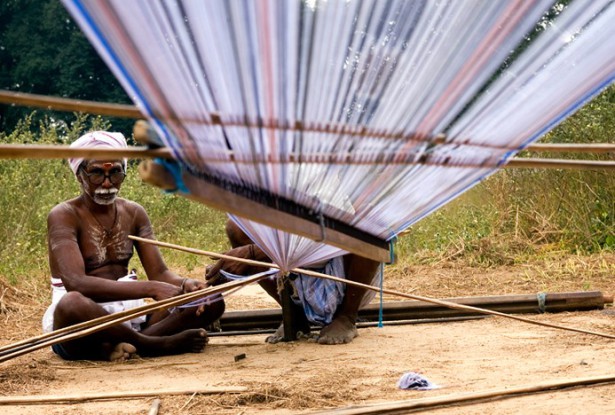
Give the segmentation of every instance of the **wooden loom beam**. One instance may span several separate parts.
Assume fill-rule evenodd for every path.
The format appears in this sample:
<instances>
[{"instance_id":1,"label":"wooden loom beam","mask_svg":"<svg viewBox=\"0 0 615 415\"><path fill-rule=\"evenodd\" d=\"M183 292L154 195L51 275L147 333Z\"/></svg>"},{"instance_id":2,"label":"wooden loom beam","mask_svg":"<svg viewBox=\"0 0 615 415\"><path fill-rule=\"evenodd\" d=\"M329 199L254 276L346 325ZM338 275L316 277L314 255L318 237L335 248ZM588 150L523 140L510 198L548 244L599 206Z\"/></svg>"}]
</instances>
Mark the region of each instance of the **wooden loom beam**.
<instances>
[{"instance_id":1,"label":"wooden loom beam","mask_svg":"<svg viewBox=\"0 0 615 415\"><path fill-rule=\"evenodd\" d=\"M234 214L275 228L329 244L379 262L390 262L391 256L388 246L384 241L378 245L368 242L365 238L372 236L368 234L353 236L330 227L325 227L308 219L290 214L265 205L216 185L200 179L187 172L183 172L182 177L183 182L189 193L181 195L188 198L208 205L214 208ZM169 190L175 190L177 186L174 178L168 170L161 165L148 161L143 161L139 168L141 177L144 182Z\"/></svg>"}]
</instances>

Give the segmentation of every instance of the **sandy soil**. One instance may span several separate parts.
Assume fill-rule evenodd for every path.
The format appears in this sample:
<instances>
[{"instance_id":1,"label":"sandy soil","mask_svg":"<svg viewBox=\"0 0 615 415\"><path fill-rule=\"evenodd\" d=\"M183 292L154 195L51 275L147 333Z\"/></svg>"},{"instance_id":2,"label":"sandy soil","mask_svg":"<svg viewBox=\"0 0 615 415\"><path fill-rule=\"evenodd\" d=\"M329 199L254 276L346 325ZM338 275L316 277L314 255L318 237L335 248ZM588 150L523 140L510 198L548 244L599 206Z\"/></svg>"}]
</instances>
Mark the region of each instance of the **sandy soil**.
<instances>
[{"instance_id":1,"label":"sandy soil","mask_svg":"<svg viewBox=\"0 0 615 415\"><path fill-rule=\"evenodd\" d=\"M47 348L0 364L0 396L68 395L120 391L155 391L169 388L190 390L194 388L244 386L245 392L232 394L163 396L159 414L274 414L328 412L335 408L393 401L422 399L535 385L546 382L615 375L612 368L615 352L613 340L530 325L506 319L491 317L485 319L450 323L408 325L361 329L359 337L349 345L323 346L306 341L270 345L263 342L264 335L213 337L204 353L152 359L136 359L122 363L62 361ZM558 266L550 260L550 273L545 264L478 269L449 264L394 269L387 277L387 288L440 297L556 291L598 290L613 294L614 256L595 258L564 258ZM513 414L597 413L615 409L615 387L615 383L568 389L468 404L431 409L433 414L477 414L490 413ZM0 319L3 345L37 334L44 306L34 298L4 287ZM37 405L1 405L2 414L147 414L154 398ZM612 309L584 312L571 312L530 316L536 320L615 334L615 314ZM248 287L228 299L228 309L247 309L271 307L273 303L256 287ZM396 388L396 381L407 371L418 372L441 387L430 391L404 391ZM234 361L239 354L247 355L244 359Z\"/></svg>"}]
</instances>

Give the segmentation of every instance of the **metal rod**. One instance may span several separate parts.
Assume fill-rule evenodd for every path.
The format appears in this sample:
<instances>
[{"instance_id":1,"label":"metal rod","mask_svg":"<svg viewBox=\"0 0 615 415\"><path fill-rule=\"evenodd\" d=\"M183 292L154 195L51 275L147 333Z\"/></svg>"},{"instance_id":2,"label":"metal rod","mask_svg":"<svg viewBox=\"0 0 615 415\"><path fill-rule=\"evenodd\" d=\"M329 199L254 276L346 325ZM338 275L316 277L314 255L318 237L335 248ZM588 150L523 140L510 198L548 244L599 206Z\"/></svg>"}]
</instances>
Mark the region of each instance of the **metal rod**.
<instances>
[{"instance_id":1,"label":"metal rod","mask_svg":"<svg viewBox=\"0 0 615 415\"><path fill-rule=\"evenodd\" d=\"M614 302L612 298L599 291L584 292L544 293L544 305L539 300L537 294L450 298L446 300L454 303L468 305L501 312L519 314L527 314L545 312L551 313L569 311L580 311L604 308L605 304ZM421 301L397 301L385 303L383 307L383 321L388 322L404 320L416 320L446 318L456 318L476 315L476 313L452 309ZM264 309L244 311L233 311L227 312L220 318L220 324L222 331L235 331L255 329L272 329L278 327L283 317L282 310L278 309ZM359 310L359 320L377 321L379 316L379 305L371 304Z\"/></svg>"}]
</instances>

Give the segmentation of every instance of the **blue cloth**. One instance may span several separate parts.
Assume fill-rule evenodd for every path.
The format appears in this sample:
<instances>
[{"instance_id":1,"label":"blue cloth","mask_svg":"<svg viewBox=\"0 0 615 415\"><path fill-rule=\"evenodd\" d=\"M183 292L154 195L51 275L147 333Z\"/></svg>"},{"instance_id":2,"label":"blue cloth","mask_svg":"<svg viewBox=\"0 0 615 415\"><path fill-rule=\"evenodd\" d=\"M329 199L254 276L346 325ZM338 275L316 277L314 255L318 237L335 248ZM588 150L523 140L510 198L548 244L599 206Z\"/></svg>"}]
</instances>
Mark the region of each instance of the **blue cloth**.
<instances>
[{"instance_id":1,"label":"blue cloth","mask_svg":"<svg viewBox=\"0 0 615 415\"><path fill-rule=\"evenodd\" d=\"M296 277L293 281L298 297L297 302L303 306L306 316L310 322L318 325L325 326L331 323L334 317L336 310L343 300L345 292L346 284L322 278L313 277L308 275L300 274L294 274ZM308 266L308 268L317 272L341 278L346 278L344 267L344 260L343 255L332 259L327 262L324 267L316 269ZM370 290L364 296L361 303L361 307L366 305L375 297L375 291ZM374 276L371 285L378 285L382 275L380 268Z\"/></svg>"}]
</instances>

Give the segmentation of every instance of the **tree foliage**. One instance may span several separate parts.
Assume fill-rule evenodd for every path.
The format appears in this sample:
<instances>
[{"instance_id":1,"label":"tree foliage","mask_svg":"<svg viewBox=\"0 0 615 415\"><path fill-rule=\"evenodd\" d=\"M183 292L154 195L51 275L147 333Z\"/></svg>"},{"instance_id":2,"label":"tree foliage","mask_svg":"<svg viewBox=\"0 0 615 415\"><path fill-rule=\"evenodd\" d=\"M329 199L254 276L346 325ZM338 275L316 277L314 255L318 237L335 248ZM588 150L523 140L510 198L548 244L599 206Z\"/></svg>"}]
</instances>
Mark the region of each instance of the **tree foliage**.
<instances>
[{"instance_id":1,"label":"tree foliage","mask_svg":"<svg viewBox=\"0 0 615 415\"><path fill-rule=\"evenodd\" d=\"M130 102L124 91L58 0L5 0L0 3L0 89L79 99L105 102L126 103ZM32 111L27 108L0 105L0 128L5 131L12 131L19 120ZM53 113L45 111L38 111L35 122L48 115L59 121L73 118L63 113ZM116 130L129 132L131 128L130 123L123 120L110 119Z\"/></svg>"}]
</instances>

